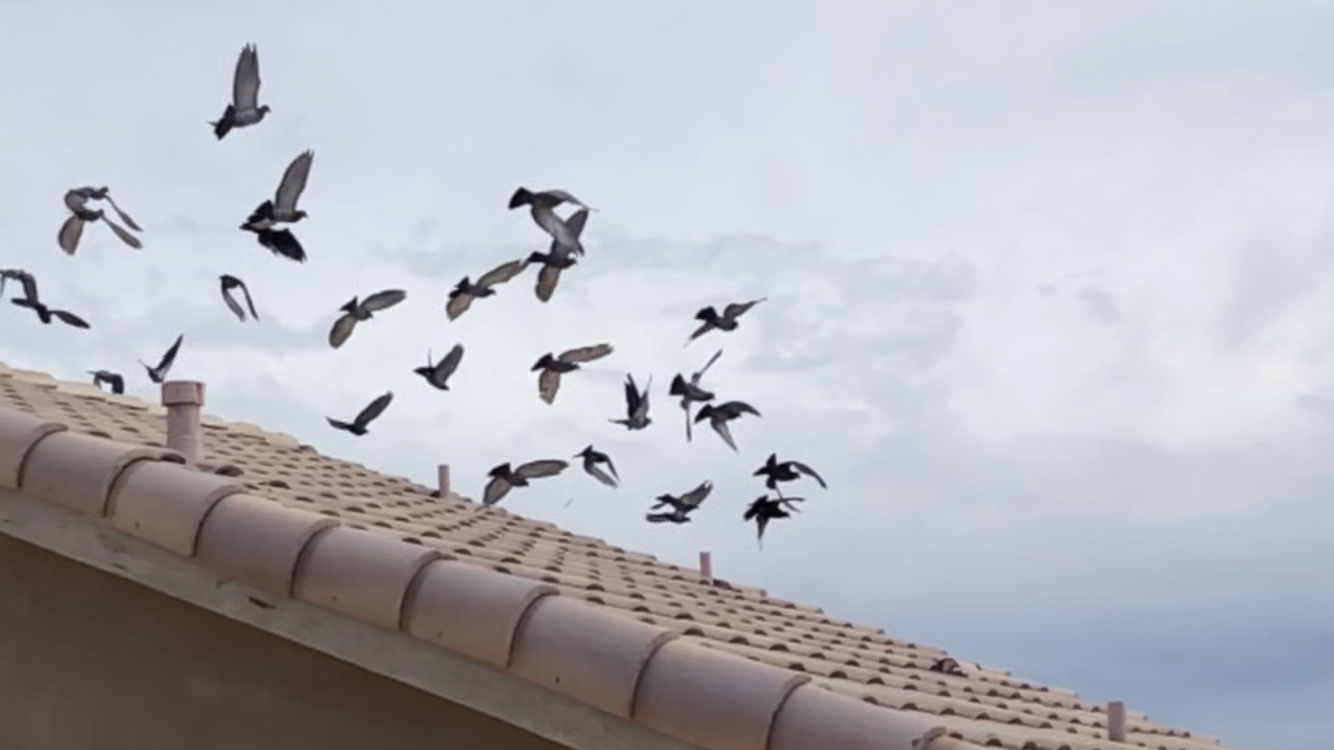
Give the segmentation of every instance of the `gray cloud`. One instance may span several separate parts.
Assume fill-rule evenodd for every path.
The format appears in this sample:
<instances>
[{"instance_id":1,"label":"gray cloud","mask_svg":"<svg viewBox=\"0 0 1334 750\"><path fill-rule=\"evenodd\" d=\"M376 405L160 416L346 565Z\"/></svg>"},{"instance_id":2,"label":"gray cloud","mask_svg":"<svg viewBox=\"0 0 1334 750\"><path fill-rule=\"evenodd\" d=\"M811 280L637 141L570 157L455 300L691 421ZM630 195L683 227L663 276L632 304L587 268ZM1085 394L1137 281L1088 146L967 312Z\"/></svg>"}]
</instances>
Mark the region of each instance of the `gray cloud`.
<instances>
[{"instance_id":1,"label":"gray cloud","mask_svg":"<svg viewBox=\"0 0 1334 750\"><path fill-rule=\"evenodd\" d=\"M860 3L646 7L602 0L532 8L272 5L240 0L224 9L16 6L0 36L0 65L42 72L12 86L0 129L16 147L0 154L0 263L34 270L50 300L91 318L93 332L39 326L19 309L0 308L0 360L74 379L96 366L126 371L137 394L154 397L137 364L187 333L176 375L208 381L209 412L291 433L321 450L429 484L446 461L464 493L478 494L486 468L501 461L572 454L591 441L614 455L627 485L613 492L571 473L505 499L510 509L688 565L707 548L719 573L1102 700L1113 698L1239 747L1311 750L1328 735L1334 606L1315 593L1328 589L1334 347L1334 272L1327 259L1333 113L1319 32L1333 20L1327 2L1119 2L1065 9L1030 1L974 8ZM546 245L528 217L503 205L517 185L569 188L601 210L589 221L587 260L568 272L550 305L533 299L531 270L452 324L443 317L444 296L457 280ZM796 520L774 526L761 555L738 514L758 492L748 473L772 450L806 459L832 483ZM311 257L304 266L274 257L235 227L275 186L287 161L306 147L317 153L299 234ZM696 369L720 345L726 352L709 377L721 394L754 402L765 416L737 424L738 457L705 430L690 445L665 387L672 373ZM92 231L73 260L54 247L65 187L107 182L148 233L141 253ZM272 118L216 144L206 125L223 105L234 55L244 41L258 42ZM530 366L542 352L608 340L617 354L569 377L555 406L540 403ZM694 525L664 530L640 522L649 497L706 479L719 488ZM390 286L410 295L332 352L324 338L342 302ZM654 376L654 426L635 435L611 426L625 372ZM737 331L682 346L698 307L767 296ZM388 387L400 397L364 440L330 431L322 417L350 413ZM451 393L432 392L409 370L458 341L468 349ZM240 325L218 300L217 274L240 275L254 292L264 322ZM116 32L134 17L136 45Z\"/></svg>"}]
</instances>

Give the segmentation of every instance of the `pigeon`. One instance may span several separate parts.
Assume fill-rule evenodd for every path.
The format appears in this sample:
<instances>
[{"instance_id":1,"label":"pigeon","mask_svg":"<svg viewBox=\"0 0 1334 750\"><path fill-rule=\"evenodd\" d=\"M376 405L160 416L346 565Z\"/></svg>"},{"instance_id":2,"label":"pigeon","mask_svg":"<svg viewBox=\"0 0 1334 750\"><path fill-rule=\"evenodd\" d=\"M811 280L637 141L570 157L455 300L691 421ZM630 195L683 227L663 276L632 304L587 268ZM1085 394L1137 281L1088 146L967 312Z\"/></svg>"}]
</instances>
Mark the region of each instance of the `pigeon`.
<instances>
[{"instance_id":1,"label":"pigeon","mask_svg":"<svg viewBox=\"0 0 1334 750\"><path fill-rule=\"evenodd\" d=\"M413 372L421 376L432 386L441 390L449 390L448 380L458 368L464 353L463 344L456 344L449 352L436 363L431 364L431 355L428 350L427 365L415 368Z\"/></svg>"},{"instance_id":2,"label":"pigeon","mask_svg":"<svg viewBox=\"0 0 1334 750\"><path fill-rule=\"evenodd\" d=\"M289 230L275 228L278 223L296 223L308 216L307 212L296 207L306 186L313 160L313 151L307 150L296 157L286 169L274 198L261 203L241 226L242 230L254 232L261 245L280 255L302 263L305 259L305 254L299 243Z\"/></svg>"},{"instance_id":3,"label":"pigeon","mask_svg":"<svg viewBox=\"0 0 1334 750\"><path fill-rule=\"evenodd\" d=\"M216 137L220 142L233 128L243 128L259 123L272 109L267 105L258 105L257 100L261 83L256 45L248 44L243 49L238 59L234 73L232 102L228 104L219 121L209 123Z\"/></svg>"},{"instance_id":4,"label":"pigeon","mask_svg":"<svg viewBox=\"0 0 1334 750\"><path fill-rule=\"evenodd\" d=\"M596 450L590 445L573 457L583 459L583 468L585 472L607 486L614 488L618 487L619 477L611 458L605 453ZM606 464L610 474L600 468L597 464Z\"/></svg>"},{"instance_id":5,"label":"pigeon","mask_svg":"<svg viewBox=\"0 0 1334 750\"><path fill-rule=\"evenodd\" d=\"M360 301L355 297L339 309L344 313L334 322L329 334L329 345L337 350L348 339L359 322L370 320L375 312L383 311L400 303L406 298L406 292L402 290L392 289L375 293Z\"/></svg>"},{"instance_id":6,"label":"pigeon","mask_svg":"<svg viewBox=\"0 0 1334 750\"><path fill-rule=\"evenodd\" d=\"M535 263L541 264L535 288L535 293L540 302L545 303L549 301L559 281L562 271L575 265L577 260L572 251L553 240L549 253L533 252L526 261L530 264ZM583 230L588 214L588 209L580 209L567 220L566 225L577 240Z\"/></svg>"},{"instance_id":7,"label":"pigeon","mask_svg":"<svg viewBox=\"0 0 1334 750\"><path fill-rule=\"evenodd\" d=\"M74 255L78 248L85 225L100 220L105 222L122 242L133 249L142 249L142 241L106 216L103 210L86 208L88 200L105 200L111 206L122 222L135 231L142 231L139 225L115 203L110 196L108 187L85 186L68 190L64 197L64 203L72 214L62 225L58 233L58 244L67 255Z\"/></svg>"},{"instance_id":8,"label":"pigeon","mask_svg":"<svg viewBox=\"0 0 1334 750\"><path fill-rule=\"evenodd\" d=\"M80 317L64 310L53 309L40 301L37 283L34 276L30 273L20 270L8 270L0 273L0 284L6 279L18 280L22 286L23 296L10 299L13 305L33 310L43 325L49 325L55 318L70 326L86 330L91 326Z\"/></svg>"},{"instance_id":9,"label":"pigeon","mask_svg":"<svg viewBox=\"0 0 1334 750\"><path fill-rule=\"evenodd\" d=\"M224 274L220 276L221 293L224 301L228 307L242 323L246 321L246 312L232 294L232 290L239 288L244 296L245 302L251 318L258 322L259 317L253 304L248 288L243 281L234 276Z\"/></svg>"},{"instance_id":10,"label":"pigeon","mask_svg":"<svg viewBox=\"0 0 1334 750\"><path fill-rule=\"evenodd\" d=\"M687 341L686 345L711 330L717 330L728 332L736 330L739 324L738 318L754 306L768 298L760 298L749 302L728 304L720 315L713 306L707 306L698 311L695 317L696 320L702 321L702 325L693 332Z\"/></svg>"},{"instance_id":11,"label":"pigeon","mask_svg":"<svg viewBox=\"0 0 1334 750\"><path fill-rule=\"evenodd\" d=\"M735 451L739 451L732 437L728 423L746 414L761 416L755 408L741 401L729 401L719 404L705 404L699 411L693 420L697 423L707 419L717 434Z\"/></svg>"},{"instance_id":12,"label":"pigeon","mask_svg":"<svg viewBox=\"0 0 1334 750\"><path fill-rule=\"evenodd\" d=\"M527 267L528 262L523 260L516 260L506 262L482 275L474 285L466 275L449 294L446 309L449 320L453 321L469 309L474 299L493 296L495 293L494 286L511 280Z\"/></svg>"},{"instance_id":13,"label":"pigeon","mask_svg":"<svg viewBox=\"0 0 1334 750\"><path fill-rule=\"evenodd\" d=\"M967 674L958 661L951 657L947 656L934 661L929 667L929 671L955 676L965 676Z\"/></svg>"},{"instance_id":14,"label":"pigeon","mask_svg":"<svg viewBox=\"0 0 1334 750\"><path fill-rule=\"evenodd\" d=\"M363 436L368 434L368 426L387 409L393 398L393 392L386 392L376 398L360 411L351 423L346 422L327 417L327 421L333 428L344 431L356 436Z\"/></svg>"},{"instance_id":15,"label":"pigeon","mask_svg":"<svg viewBox=\"0 0 1334 750\"><path fill-rule=\"evenodd\" d=\"M689 514L696 510L709 495L714 487L707 479L694 489L678 497L668 494L657 496L655 505L649 510L654 511L665 506L670 506L672 511L666 512L650 513L646 515L646 520L652 523L661 523L666 522L681 524L690 522Z\"/></svg>"},{"instance_id":16,"label":"pigeon","mask_svg":"<svg viewBox=\"0 0 1334 750\"><path fill-rule=\"evenodd\" d=\"M651 424L652 420L648 415L650 403L649 395L652 383L652 376L650 376L643 391L638 390L632 375L626 374L625 393L627 417L623 419L611 419L610 422L623 425L629 430L642 430Z\"/></svg>"},{"instance_id":17,"label":"pigeon","mask_svg":"<svg viewBox=\"0 0 1334 750\"><path fill-rule=\"evenodd\" d=\"M780 483L795 481L803 475L808 476L816 480L823 489L827 489L827 484L819 474L808 465L798 461L778 461L776 454L771 453L764 465L755 471L751 476L766 476L765 485L767 489L777 491L781 498L782 494Z\"/></svg>"},{"instance_id":18,"label":"pigeon","mask_svg":"<svg viewBox=\"0 0 1334 750\"><path fill-rule=\"evenodd\" d=\"M758 498L750 504L743 516L744 521L755 521L757 528L757 542L762 550L763 547L763 537L768 524L772 520L784 518L790 518L790 513L785 509L783 501L779 499L771 499L766 495Z\"/></svg>"},{"instance_id":19,"label":"pigeon","mask_svg":"<svg viewBox=\"0 0 1334 750\"><path fill-rule=\"evenodd\" d=\"M692 423L691 404L712 401L716 394L701 387L700 382L703 376L712 365L718 360L722 353L721 348L712 356L700 370L693 373L688 381L679 373L675 375L670 385L669 394L680 397L680 405L685 415L686 434L688 442L692 440Z\"/></svg>"},{"instance_id":20,"label":"pigeon","mask_svg":"<svg viewBox=\"0 0 1334 750\"><path fill-rule=\"evenodd\" d=\"M565 461L552 459L531 461L514 468L507 462L492 468L487 474L491 478L484 490L483 505L489 507L499 502L515 487L524 487L529 485L528 480L558 475L570 465Z\"/></svg>"},{"instance_id":21,"label":"pigeon","mask_svg":"<svg viewBox=\"0 0 1334 750\"><path fill-rule=\"evenodd\" d=\"M164 354L156 367L149 366L141 360L139 362L146 370L151 381L156 384L163 383L173 365L183 341L183 334L180 334L174 342Z\"/></svg>"},{"instance_id":22,"label":"pigeon","mask_svg":"<svg viewBox=\"0 0 1334 750\"><path fill-rule=\"evenodd\" d=\"M555 207L567 202L586 210L593 210L566 191L555 189L535 192L520 186L510 199L508 206L510 210L526 205L530 206L530 214L537 225L553 238L557 243L578 255L584 255L584 250L576 233L571 229L566 220L561 219L555 212Z\"/></svg>"},{"instance_id":23,"label":"pigeon","mask_svg":"<svg viewBox=\"0 0 1334 750\"><path fill-rule=\"evenodd\" d=\"M610 344L602 343L568 350L555 357L550 353L544 354L529 371L540 371L538 389L540 398L548 404L553 403L559 390L561 375L579 369L580 364L594 361L610 355L614 350Z\"/></svg>"},{"instance_id":24,"label":"pigeon","mask_svg":"<svg viewBox=\"0 0 1334 750\"><path fill-rule=\"evenodd\" d=\"M93 378L93 384L100 388L104 386L109 387L112 393L118 395L123 395L124 391L124 379L122 375L108 370L87 371Z\"/></svg>"}]
</instances>

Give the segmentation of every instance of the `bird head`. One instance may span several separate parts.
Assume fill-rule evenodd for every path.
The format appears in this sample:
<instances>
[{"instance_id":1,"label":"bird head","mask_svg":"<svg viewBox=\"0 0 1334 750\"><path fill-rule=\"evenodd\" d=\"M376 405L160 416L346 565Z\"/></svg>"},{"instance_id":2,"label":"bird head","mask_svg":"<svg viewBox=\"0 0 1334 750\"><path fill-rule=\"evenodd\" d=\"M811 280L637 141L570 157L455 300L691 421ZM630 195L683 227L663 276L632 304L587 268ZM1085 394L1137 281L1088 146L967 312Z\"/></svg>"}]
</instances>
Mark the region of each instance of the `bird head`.
<instances>
[{"instance_id":1,"label":"bird head","mask_svg":"<svg viewBox=\"0 0 1334 750\"><path fill-rule=\"evenodd\" d=\"M261 117L268 114L268 113L272 112L272 108L268 104L262 105L257 109L257 111Z\"/></svg>"},{"instance_id":2,"label":"bird head","mask_svg":"<svg viewBox=\"0 0 1334 750\"><path fill-rule=\"evenodd\" d=\"M512 196L507 207L511 210L515 209L527 204L531 204L533 200L533 195L531 191L523 187L519 187Z\"/></svg>"},{"instance_id":3,"label":"bird head","mask_svg":"<svg viewBox=\"0 0 1334 750\"><path fill-rule=\"evenodd\" d=\"M716 410L714 406L710 404L706 404L700 408L695 417L693 422L698 423L715 416Z\"/></svg>"},{"instance_id":4,"label":"bird head","mask_svg":"<svg viewBox=\"0 0 1334 750\"><path fill-rule=\"evenodd\" d=\"M431 378L433 373L433 368L429 366L422 366L414 369L413 372L425 378Z\"/></svg>"},{"instance_id":5,"label":"bird head","mask_svg":"<svg viewBox=\"0 0 1334 750\"><path fill-rule=\"evenodd\" d=\"M717 319L717 314L713 307L711 306L699 310L694 317L694 319L705 322L715 320Z\"/></svg>"},{"instance_id":6,"label":"bird head","mask_svg":"<svg viewBox=\"0 0 1334 750\"><path fill-rule=\"evenodd\" d=\"M488 472L488 476L495 478L496 477L503 476L511 472L510 464L507 462L493 468Z\"/></svg>"},{"instance_id":7,"label":"bird head","mask_svg":"<svg viewBox=\"0 0 1334 750\"><path fill-rule=\"evenodd\" d=\"M308 217L309 214L304 210L297 210L293 212L293 222L298 221Z\"/></svg>"},{"instance_id":8,"label":"bird head","mask_svg":"<svg viewBox=\"0 0 1334 750\"><path fill-rule=\"evenodd\" d=\"M538 251L533 251L525 261L525 265L535 263L544 264L547 260L549 256Z\"/></svg>"},{"instance_id":9,"label":"bird head","mask_svg":"<svg viewBox=\"0 0 1334 750\"><path fill-rule=\"evenodd\" d=\"M593 450L593 446L591 444L578 453L572 457L579 458L584 458L588 457Z\"/></svg>"},{"instance_id":10,"label":"bird head","mask_svg":"<svg viewBox=\"0 0 1334 750\"><path fill-rule=\"evenodd\" d=\"M352 313L358 308L358 299L355 295L350 301L339 308L342 312Z\"/></svg>"},{"instance_id":11,"label":"bird head","mask_svg":"<svg viewBox=\"0 0 1334 750\"><path fill-rule=\"evenodd\" d=\"M555 361L551 353L546 353L530 368L530 371L537 371L545 369Z\"/></svg>"}]
</instances>

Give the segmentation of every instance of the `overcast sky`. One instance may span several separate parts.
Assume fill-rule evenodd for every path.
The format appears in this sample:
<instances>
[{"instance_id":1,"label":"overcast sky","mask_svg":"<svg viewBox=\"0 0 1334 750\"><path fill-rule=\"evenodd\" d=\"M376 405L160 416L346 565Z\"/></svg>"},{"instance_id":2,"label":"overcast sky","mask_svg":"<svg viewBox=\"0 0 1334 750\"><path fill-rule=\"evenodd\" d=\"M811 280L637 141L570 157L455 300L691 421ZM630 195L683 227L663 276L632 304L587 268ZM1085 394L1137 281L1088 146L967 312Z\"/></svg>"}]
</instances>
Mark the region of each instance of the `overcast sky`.
<instances>
[{"instance_id":1,"label":"overcast sky","mask_svg":"<svg viewBox=\"0 0 1334 750\"><path fill-rule=\"evenodd\" d=\"M327 453L431 483L437 462L451 463L458 490L478 498L491 465L572 454L591 442L616 458L625 487L608 491L577 472L512 493L506 507L686 565L711 549L717 573L1099 700L1122 699L1151 716L1250 750L1325 750L1334 726L1334 504L1334 223L1334 5L1314 1L900 2L234 2L210 6L138 1L3 4L0 38L8 104L0 110L0 264L33 270L49 302L89 317L93 331L41 326L22 310L1 310L0 361L73 379L99 366L126 372L134 393L157 398L135 359L155 359L179 332L187 337L173 377L207 381L209 412L292 434ZM526 213L504 208L515 186L566 188L600 210L588 221L586 262L568 272L549 305L534 299L532 270L451 324L442 305L452 284L548 244ZM770 451L810 462L830 481L799 518L773 526L762 553L739 514L761 488L749 475ZM272 256L236 227L273 190L290 159L309 147L316 155L298 233L311 257L304 266ZM694 370L721 345L726 351L707 377L720 396L750 401L765 415L736 423L737 456L706 429L687 445L680 412L665 391L673 372ZM104 183L146 230L144 251L126 249L103 226L90 226L74 259L56 248L65 188ZM258 43L269 120L216 141L208 128L227 102L235 59L244 42ZM543 353L603 341L616 344L616 354L569 377L554 407L539 402L531 364ZM391 286L408 290L408 301L364 326L336 353L324 341L341 303ZM657 528L641 521L653 495L685 491L707 477L718 487L691 526ZM698 307L763 297L737 330L682 346ZM653 427L629 435L616 425L624 373L653 378ZM467 349L451 393L431 391L410 369L461 341ZM349 417L386 388L398 399L364 439L331 431L323 416ZM248 281L263 323L238 324L216 294L220 272Z\"/></svg>"}]
</instances>

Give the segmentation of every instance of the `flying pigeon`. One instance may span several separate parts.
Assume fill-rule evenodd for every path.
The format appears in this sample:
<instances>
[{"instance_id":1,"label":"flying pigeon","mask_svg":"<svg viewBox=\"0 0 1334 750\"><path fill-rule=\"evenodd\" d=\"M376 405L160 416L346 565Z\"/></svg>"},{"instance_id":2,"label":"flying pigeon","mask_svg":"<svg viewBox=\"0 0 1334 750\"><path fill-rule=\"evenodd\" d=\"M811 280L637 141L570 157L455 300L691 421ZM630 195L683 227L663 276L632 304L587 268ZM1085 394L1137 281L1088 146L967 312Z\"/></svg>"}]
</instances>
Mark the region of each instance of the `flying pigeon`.
<instances>
[{"instance_id":1,"label":"flying pigeon","mask_svg":"<svg viewBox=\"0 0 1334 750\"><path fill-rule=\"evenodd\" d=\"M413 372L421 376L432 386L441 390L449 390L448 381L457 369L464 354L463 344L456 344L449 352L436 363L431 364L431 355L428 350L427 366L415 368Z\"/></svg>"},{"instance_id":2,"label":"flying pigeon","mask_svg":"<svg viewBox=\"0 0 1334 750\"><path fill-rule=\"evenodd\" d=\"M720 315L713 306L704 307L697 312L695 319L703 323L692 333L685 345L711 330L717 330L728 332L736 330L739 324L738 318L754 306L768 299L760 298L749 302L728 304Z\"/></svg>"},{"instance_id":3,"label":"flying pigeon","mask_svg":"<svg viewBox=\"0 0 1334 750\"><path fill-rule=\"evenodd\" d=\"M351 423L346 422L327 417L327 421L333 428L344 431L356 436L365 436L368 432L368 426L387 409L393 398L393 392L386 392L376 398L360 411Z\"/></svg>"},{"instance_id":4,"label":"flying pigeon","mask_svg":"<svg viewBox=\"0 0 1334 750\"><path fill-rule=\"evenodd\" d=\"M692 420L691 407L693 403L704 403L715 399L715 394L701 387L700 381L709 368L718 360L722 353L721 348L712 356L700 370L693 373L688 381L679 373L675 375L670 385L669 394L680 397L680 405L685 415L686 432L687 440L692 441Z\"/></svg>"},{"instance_id":5,"label":"flying pigeon","mask_svg":"<svg viewBox=\"0 0 1334 750\"><path fill-rule=\"evenodd\" d=\"M104 386L108 386L113 394L120 395L124 394L124 379L122 375L108 370L98 370L94 371L88 371L89 375L93 376L93 384L100 388Z\"/></svg>"},{"instance_id":6,"label":"flying pigeon","mask_svg":"<svg viewBox=\"0 0 1334 750\"><path fill-rule=\"evenodd\" d=\"M134 249L142 249L142 241L105 215L103 210L86 208L88 200L105 200L113 209L122 222L135 231L142 231L141 227L126 213L118 206L110 196L108 187L85 186L68 190L64 197L64 203L72 214L62 225L58 233L58 244L67 255L74 255L77 250L85 224L101 220L106 223L123 243Z\"/></svg>"},{"instance_id":7,"label":"flying pigeon","mask_svg":"<svg viewBox=\"0 0 1334 750\"><path fill-rule=\"evenodd\" d=\"M78 316L65 310L53 309L40 301L36 279L31 273L20 270L7 270L0 273L0 289L5 279L17 280L22 286L23 296L10 299L13 305L29 309L35 312L42 324L49 325L55 318L70 326L86 330L90 327L87 322Z\"/></svg>"},{"instance_id":8,"label":"flying pigeon","mask_svg":"<svg viewBox=\"0 0 1334 750\"><path fill-rule=\"evenodd\" d=\"M156 384L163 383L173 365L183 341L183 334L180 334L174 342L164 354L156 367L149 366L140 359L139 363L145 368L151 381Z\"/></svg>"},{"instance_id":9,"label":"flying pigeon","mask_svg":"<svg viewBox=\"0 0 1334 750\"><path fill-rule=\"evenodd\" d=\"M758 498L750 504L743 516L744 521L755 521L757 528L757 542L762 550L763 547L763 537L768 524L772 520L786 518L790 518L790 514L786 508L784 500L780 499L771 499L766 495ZM800 498L790 498L787 502L800 501Z\"/></svg>"},{"instance_id":10,"label":"flying pigeon","mask_svg":"<svg viewBox=\"0 0 1334 750\"><path fill-rule=\"evenodd\" d=\"M610 422L623 425L629 430L641 430L647 427L652 421L648 414L650 403L650 393L652 382L652 376L650 376L643 391L638 390L632 375L626 374L625 394L627 417L623 419L611 419Z\"/></svg>"},{"instance_id":11,"label":"flying pigeon","mask_svg":"<svg viewBox=\"0 0 1334 750\"><path fill-rule=\"evenodd\" d=\"M483 506L492 506L499 502L515 487L526 487L531 479L553 476L560 474L569 465L567 461L551 459L531 461L514 468L507 462L492 468L487 474L491 478L484 489Z\"/></svg>"},{"instance_id":12,"label":"flying pigeon","mask_svg":"<svg viewBox=\"0 0 1334 750\"><path fill-rule=\"evenodd\" d=\"M296 207L306 186L313 161L313 151L307 150L296 157L285 170L274 199L265 201L258 206L241 226L242 230L255 233L261 245L280 255L303 263L306 254L295 237L288 229L277 229L276 225L280 223L293 224L309 216L307 212Z\"/></svg>"},{"instance_id":13,"label":"flying pigeon","mask_svg":"<svg viewBox=\"0 0 1334 750\"><path fill-rule=\"evenodd\" d=\"M553 403L559 390L561 375L580 369L580 364L591 362L606 357L614 351L612 345L605 343L567 350L554 358L551 353L544 354L529 371L540 371L538 389L540 398L548 404Z\"/></svg>"},{"instance_id":14,"label":"flying pigeon","mask_svg":"<svg viewBox=\"0 0 1334 750\"><path fill-rule=\"evenodd\" d=\"M482 275L475 284L466 275L449 294L446 309L449 320L453 321L469 309L474 299L493 296L495 292L493 287L512 279L527 267L527 260L516 260L506 262Z\"/></svg>"},{"instance_id":15,"label":"flying pigeon","mask_svg":"<svg viewBox=\"0 0 1334 750\"><path fill-rule=\"evenodd\" d=\"M697 423L707 419L714 430L734 451L739 451L732 437L728 423L746 414L761 416L755 408L741 401L729 401L719 404L705 404L699 411L693 420Z\"/></svg>"},{"instance_id":16,"label":"flying pigeon","mask_svg":"<svg viewBox=\"0 0 1334 750\"><path fill-rule=\"evenodd\" d=\"M593 210L566 191L555 189L535 192L520 186L510 199L508 207L512 210L525 205L530 206L530 213L535 223L562 246L578 255L584 255L584 250L578 236L555 211L555 207L567 202L586 210Z\"/></svg>"},{"instance_id":17,"label":"flying pigeon","mask_svg":"<svg viewBox=\"0 0 1334 750\"><path fill-rule=\"evenodd\" d=\"M776 454L771 453L767 460L760 468L753 472L752 476L764 476L766 489L777 491L781 498L782 494L780 483L796 481L803 475L808 476L816 480L823 489L827 489L827 484L819 474L807 464L797 461L778 461Z\"/></svg>"},{"instance_id":18,"label":"flying pigeon","mask_svg":"<svg viewBox=\"0 0 1334 750\"><path fill-rule=\"evenodd\" d=\"M232 275L224 274L220 276L221 293L224 301L228 307L242 323L246 321L246 309L248 309L251 318L258 322L259 317L253 304L248 288L242 280ZM232 293L232 290L240 288L245 300L246 307L244 310Z\"/></svg>"},{"instance_id":19,"label":"flying pigeon","mask_svg":"<svg viewBox=\"0 0 1334 750\"><path fill-rule=\"evenodd\" d=\"M559 281L562 271L575 265L577 261L572 251L553 239L549 253L533 252L526 261L530 264L535 263L541 264L535 288L536 297L544 303L549 301ZM573 236L578 239L582 232L588 215L588 209L580 209L566 221L566 225Z\"/></svg>"},{"instance_id":20,"label":"flying pigeon","mask_svg":"<svg viewBox=\"0 0 1334 750\"><path fill-rule=\"evenodd\" d=\"M238 58L234 74L232 99L219 120L210 124L216 137L220 141L234 128L242 128L257 124L272 110L268 105L258 105L257 100L261 83L256 45L248 44L243 49Z\"/></svg>"},{"instance_id":21,"label":"flying pigeon","mask_svg":"<svg viewBox=\"0 0 1334 750\"><path fill-rule=\"evenodd\" d=\"M646 520L652 523L661 523L666 522L681 524L690 522L689 514L696 510L709 495L714 487L708 479L694 489L678 497L668 494L657 496L655 505L649 510L654 511L667 505L672 509L668 512L650 513L646 515Z\"/></svg>"},{"instance_id":22,"label":"flying pigeon","mask_svg":"<svg viewBox=\"0 0 1334 750\"><path fill-rule=\"evenodd\" d=\"M614 488L618 487L619 477L611 458L605 453L596 450L590 445L573 457L583 459L583 468L585 472L607 486ZM600 468L598 464L606 464L610 474Z\"/></svg>"},{"instance_id":23,"label":"flying pigeon","mask_svg":"<svg viewBox=\"0 0 1334 750\"><path fill-rule=\"evenodd\" d=\"M359 302L357 296L340 308L343 313L335 322L329 333L329 345L337 350L349 338L358 323L369 320L373 317L373 313L382 311L401 303L406 297L406 291L393 289L378 292Z\"/></svg>"}]
</instances>

